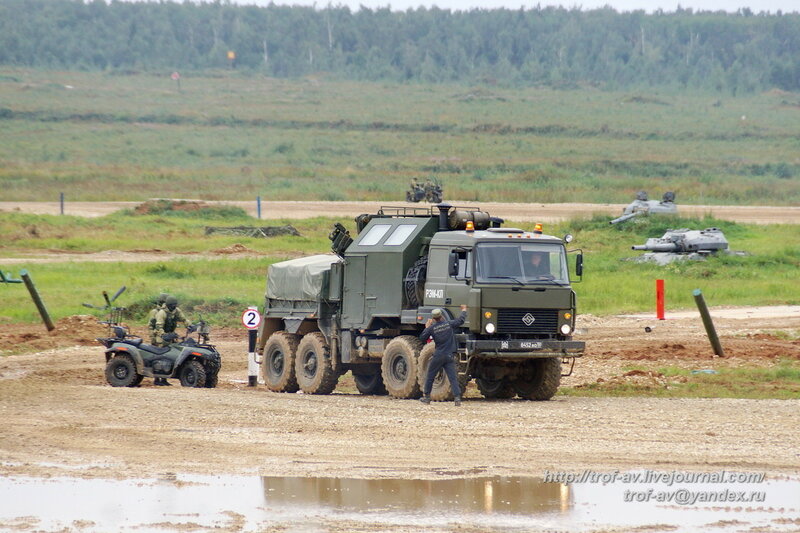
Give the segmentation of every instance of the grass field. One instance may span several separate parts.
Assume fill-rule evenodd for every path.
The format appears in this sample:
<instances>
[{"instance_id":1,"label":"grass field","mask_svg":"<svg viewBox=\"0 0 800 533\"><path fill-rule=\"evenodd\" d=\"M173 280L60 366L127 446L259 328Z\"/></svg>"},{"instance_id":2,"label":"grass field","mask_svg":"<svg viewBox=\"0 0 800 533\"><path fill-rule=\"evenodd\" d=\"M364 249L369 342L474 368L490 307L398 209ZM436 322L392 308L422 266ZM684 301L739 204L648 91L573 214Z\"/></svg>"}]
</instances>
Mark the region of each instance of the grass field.
<instances>
[{"instance_id":1,"label":"grass field","mask_svg":"<svg viewBox=\"0 0 800 533\"><path fill-rule=\"evenodd\" d=\"M329 251L328 233L336 220L324 218L290 221L303 236L265 239L224 236L204 236L204 225L284 225L287 221L257 221L233 209L186 214L139 216L129 212L93 219L74 217L0 213L0 229L4 242L3 253L6 258L38 250L53 254L54 261L27 265L55 318L85 312L81 302L101 303L101 290L112 292L122 285L129 287L121 303L131 308L131 317L140 321L159 292L177 293L190 313L202 313L219 325L234 325L243 306L263 304L267 265L287 258ZM694 220L665 217L645 217L617 226L609 226L606 218L573 221L548 228L556 236L570 231L577 237L573 245L585 253L585 277L574 286L578 296L579 313L606 314L650 310L653 306L653 285L656 278L666 279L670 309L693 308L692 289L701 288L710 305L747 305L800 304L800 286L797 282L800 252L796 244L796 225L749 226L712 219ZM621 260L640 253L630 251L630 244L642 243L650 236L660 236L667 227L722 227L733 248L749 251L751 256L714 257L705 262L688 262L664 268ZM107 262L55 262L59 255L52 251L79 252L150 250L155 249L173 253L198 252L202 254L141 263ZM38 315L22 285L1 285L0 322L37 321ZM239 243L262 255L257 256L213 258L213 251ZM342 220L345 225L354 231L352 220ZM0 262L0 269L17 273Z\"/></svg>"},{"instance_id":2,"label":"grass field","mask_svg":"<svg viewBox=\"0 0 800 533\"><path fill-rule=\"evenodd\" d=\"M593 383L580 387L565 387L559 390L560 394L571 396L616 396L620 397L633 396L665 397L674 398L703 398L800 399L800 362L792 359L778 361L776 365L767 368L761 367L723 368L713 373L695 373L684 368L666 367L651 372L660 377L664 382L656 385L647 385L609 382L601 383ZM647 370L637 367L629 367L627 371L649 372Z\"/></svg>"},{"instance_id":3,"label":"grass field","mask_svg":"<svg viewBox=\"0 0 800 533\"><path fill-rule=\"evenodd\" d=\"M507 89L488 87L401 85L328 81L324 75L297 80L278 80L226 72L184 73L180 92L167 73L127 75L0 69L0 180L3 200L55 200L62 191L72 200L137 200L163 196L211 199L246 199L260 195L268 199L401 200L410 178L436 177L444 182L446 198L477 201L628 202L637 190L646 189L655 197L667 190L676 191L679 202L702 204L798 204L800 195L800 95L775 91L741 99L701 93L619 93L593 90Z\"/></svg>"}]
</instances>

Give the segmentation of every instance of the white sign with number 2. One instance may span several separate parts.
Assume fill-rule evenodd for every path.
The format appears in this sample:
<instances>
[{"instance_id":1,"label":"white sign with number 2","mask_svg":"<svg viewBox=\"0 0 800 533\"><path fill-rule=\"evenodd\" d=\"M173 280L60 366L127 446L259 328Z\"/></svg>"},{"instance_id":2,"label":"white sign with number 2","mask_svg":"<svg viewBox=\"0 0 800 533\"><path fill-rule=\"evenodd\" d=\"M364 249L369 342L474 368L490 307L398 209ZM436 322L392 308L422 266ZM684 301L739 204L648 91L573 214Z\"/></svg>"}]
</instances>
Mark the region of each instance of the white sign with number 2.
<instances>
[{"instance_id":1,"label":"white sign with number 2","mask_svg":"<svg viewBox=\"0 0 800 533\"><path fill-rule=\"evenodd\" d=\"M250 307L244 311L241 319L244 326L248 329L257 329L261 322L261 316L256 307Z\"/></svg>"}]
</instances>

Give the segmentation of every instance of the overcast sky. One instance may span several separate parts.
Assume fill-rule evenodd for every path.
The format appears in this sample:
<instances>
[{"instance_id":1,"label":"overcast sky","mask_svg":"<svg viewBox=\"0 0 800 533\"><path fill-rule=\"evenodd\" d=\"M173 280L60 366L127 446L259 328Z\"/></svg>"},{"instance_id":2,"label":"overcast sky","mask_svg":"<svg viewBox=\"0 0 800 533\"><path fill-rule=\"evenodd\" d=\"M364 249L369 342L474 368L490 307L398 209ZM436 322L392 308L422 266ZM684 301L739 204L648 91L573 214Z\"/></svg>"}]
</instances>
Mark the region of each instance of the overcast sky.
<instances>
[{"instance_id":1,"label":"overcast sky","mask_svg":"<svg viewBox=\"0 0 800 533\"><path fill-rule=\"evenodd\" d=\"M609 5L619 11L643 10L650 12L660 8L666 11L674 11L678 5L684 8L712 11L724 10L732 13L743 7L748 7L755 13L762 11L776 12L780 10L785 13L800 12L800 0L688 0L684 1L670 0L588 0L563 2L550 0L534 1L504 0L338 0L331 0L332 5L347 5L353 10L357 10L361 4L372 9L389 5L395 11L422 6L429 7L435 5L443 9L460 10L468 10L474 8L495 8L504 7L517 10L521 6L529 8L539 3L543 7L551 5L562 5L569 8L578 7L587 10ZM275 4L288 5L315 5L321 8L328 5L328 0L275 0ZM239 4L247 4L268 5L270 0L233 0Z\"/></svg>"}]
</instances>

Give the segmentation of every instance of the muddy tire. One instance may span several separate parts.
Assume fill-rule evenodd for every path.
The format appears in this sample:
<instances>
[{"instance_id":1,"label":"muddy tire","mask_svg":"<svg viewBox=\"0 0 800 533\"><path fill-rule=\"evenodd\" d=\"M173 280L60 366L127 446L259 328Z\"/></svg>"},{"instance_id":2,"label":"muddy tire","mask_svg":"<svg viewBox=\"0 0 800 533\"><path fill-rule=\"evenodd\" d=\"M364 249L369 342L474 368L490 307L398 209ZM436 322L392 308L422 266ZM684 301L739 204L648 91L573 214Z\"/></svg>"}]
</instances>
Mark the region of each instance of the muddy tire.
<instances>
[{"instance_id":1,"label":"muddy tire","mask_svg":"<svg viewBox=\"0 0 800 533\"><path fill-rule=\"evenodd\" d=\"M193 359L183 364L179 372L178 377L180 382L183 387L188 387L199 388L205 386L207 376L204 366L198 360Z\"/></svg>"},{"instance_id":2,"label":"muddy tire","mask_svg":"<svg viewBox=\"0 0 800 533\"><path fill-rule=\"evenodd\" d=\"M353 374L356 387L361 394L366 395L387 395L388 393L384 384L380 370L371 374Z\"/></svg>"},{"instance_id":3,"label":"muddy tire","mask_svg":"<svg viewBox=\"0 0 800 533\"><path fill-rule=\"evenodd\" d=\"M218 370L210 374L207 373L206 378L205 385L203 385L207 388L214 388L217 386L218 382Z\"/></svg>"},{"instance_id":4,"label":"muddy tire","mask_svg":"<svg viewBox=\"0 0 800 533\"><path fill-rule=\"evenodd\" d=\"M421 397L421 390L418 383L418 359L422 344L416 336L405 335L394 338L387 346L382 357L381 370L382 378L387 391L391 397L409 399Z\"/></svg>"},{"instance_id":5,"label":"muddy tire","mask_svg":"<svg viewBox=\"0 0 800 533\"><path fill-rule=\"evenodd\" d=\"M117 354L109 360L106 366L105 375L107 382L114 387L133 387L138 386L141 382L143 377L137 373L135 364L131 356L124 354Z\"/></svg>"},{"instance_id":6,"label":"muddy tire","mask_svg":"<svg viewBox=\"0 0 800 533\"><path fill-rule=\"evenodd\" d=\"M270 336L265 345L262 366L262 375L268 389L277 392L295 392L299 389L296 378L295 369L295 359L299 340L299 336L283 331L277 331Z\"/></svg>"},{"instance_id":7,"label":"muddy tire","mask_svg":"<svg viewBox=\"0 0 800 533\"><path fill-rule=\"evenodd\" d=\"M521 377L512 382L514 389L520 398L529 400L542 401L548 400L554 396L560 384L561 370L561 360L557 358L545 358L527 362L523 370Z\"/></svg>"},{"instance_id":8,"label":"muddy tire","mask_svg":"<svg viewBox=\"0 0 800 533\"><path fill-rule=\"evenodd\" d=\"M442 368L437 374L434 379L430 396L432 401L452 401L454 397L450 383L445 373ZM420 352L418 368L418 383L421 391L423 391L428 371L428 367L435 351L435 343L432 342L425 345ZM465 376L458 375L459 386L460 386L462 397L469 379Z\"/></svg>"},{"instance_id":9,"label":"muddy tire","mask_svg":"<svg viewBox=\"0 0 800 533\"><path fill-rule=\"evenodd\" d=\"M495 381L487 380L480 378L476 378L476 385L483 396L487 399L509 399L515 396L516 392L510 382L505 378Z\"/></svg>"},{"instance_id":10,"label":"muddy tire","mask_svg":"<svg viewBox=\"0 0 800 533\"><path fill-rule=\"evenodd\" d=\"M300 342L297 348L295 362L295 372L298 385L303 392L310 394L330 394L336 387L339 375L332 367L329 346L323 334L319 332L313 332L305 335Z\"/></svg>"}]
</instances>

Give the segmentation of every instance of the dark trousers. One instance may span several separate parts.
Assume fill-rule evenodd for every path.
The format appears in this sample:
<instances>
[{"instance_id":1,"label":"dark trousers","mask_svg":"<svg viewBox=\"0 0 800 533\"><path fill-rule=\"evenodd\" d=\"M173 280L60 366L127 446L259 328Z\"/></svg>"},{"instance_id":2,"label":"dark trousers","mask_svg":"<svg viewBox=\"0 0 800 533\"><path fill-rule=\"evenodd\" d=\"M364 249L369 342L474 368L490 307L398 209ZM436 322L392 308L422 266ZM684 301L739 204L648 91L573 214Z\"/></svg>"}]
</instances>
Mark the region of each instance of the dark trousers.
<instances>
[{"instance_id":1,"label":"dark trousers","mask_svg":"<svg viewBox=\"0 0 800 533\"><path fill-rule=\"evenodd\" d=\"M434 380L439 370L443 369L450 383L454 397L461 397L461 392L460 387L457 379L456 366L453 356L448 354L439 355L435 353L430 362L423 392L425 396L429 396L431 392Z\"/></svg>"}]
</instances>

